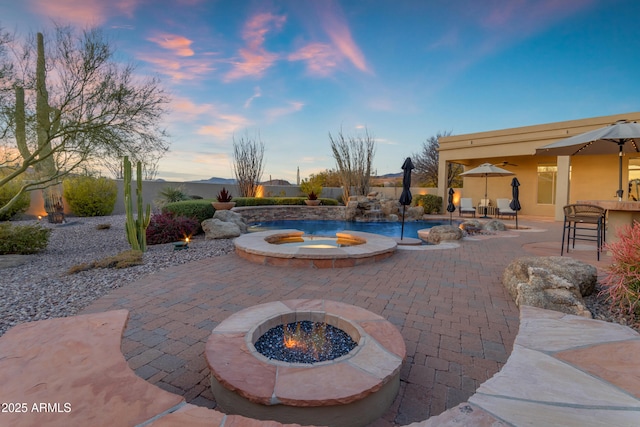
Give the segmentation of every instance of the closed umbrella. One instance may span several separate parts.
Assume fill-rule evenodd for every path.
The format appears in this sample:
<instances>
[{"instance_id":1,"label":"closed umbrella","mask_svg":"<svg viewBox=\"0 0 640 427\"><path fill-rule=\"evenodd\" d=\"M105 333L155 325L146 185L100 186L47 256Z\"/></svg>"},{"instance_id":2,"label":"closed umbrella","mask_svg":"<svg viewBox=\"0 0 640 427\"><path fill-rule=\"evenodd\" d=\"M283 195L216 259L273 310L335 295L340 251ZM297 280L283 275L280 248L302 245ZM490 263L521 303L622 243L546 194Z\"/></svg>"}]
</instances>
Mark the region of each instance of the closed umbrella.
<instances>
[{"instance_id":1,"label":"closed umbrella","mask_svg":"<svg viewBox=\"0 0 640 427\"><path fill-rule=\"evenodd\" d=\"M490 163L485 163L466 172L460 174L461 176L472 177L485 177L485 199L488 199L488 177L500 177L514 175L514 173L505 169L500 168ZM484 216L481 218L488 218L487 213L487 208L485 205L484 210Z\"/></svg>"},{"instance_id":2,"label":"closed umbrella","mask_svg":"<svg viewBox=\"0 0 640 427\"><path fill-rule=\"evenodd\" d=\"M520 184L517 178L518 177L514 177L511 182L512 190L512 199L510 203L509 207L516 212L515 217L516 229L518 229L518 212L521 208L519 200L519 188Z\"/></svg>"},{"instance_id":3,"label":"closed umbrella","mask_svg":"<svg viewBox=\"0 0 640 427\"><path fill-rule=\"evenodd\" d=\"M454 204L453 203L453 197L455 192L453 188L449 188L448 195L448 204L446 209L450 214L450 226L452 223L452 214L456 209Z\"/></svg>"},{"instance_id":4,"label":"closed umbrella","mask_svg":"<svg viewBox=\"0 0 640 427\"><path fill-rule=\"evenodd\" d=\"M640 124L621 120L611 125L561 140L551 144L536 149L536 155L547 155L566 156L596 154L613 154L618 153L619 157L619 170L618 189L616 193L619 201L622 201L622 197L624 193L622 186L623 168L622 170L622 157L624 153L635 153L640 152Z\"/></svg>"},{"instance_id":5,"label":"closed umbrella","mask_svg":"<svg viewBox=\"0 0 640 427\"><path fill-rule=\"evenodd\" d=\"M403 169L403 183L402 181L403 189L399 201L403 208L402 220L401 231L401 241L403 238L406 205L411 204L412 200L412 196L410 191L411 181L411 172L414 167L411 158L407 157L401 168Z\"/></svg>"}]
</instances>

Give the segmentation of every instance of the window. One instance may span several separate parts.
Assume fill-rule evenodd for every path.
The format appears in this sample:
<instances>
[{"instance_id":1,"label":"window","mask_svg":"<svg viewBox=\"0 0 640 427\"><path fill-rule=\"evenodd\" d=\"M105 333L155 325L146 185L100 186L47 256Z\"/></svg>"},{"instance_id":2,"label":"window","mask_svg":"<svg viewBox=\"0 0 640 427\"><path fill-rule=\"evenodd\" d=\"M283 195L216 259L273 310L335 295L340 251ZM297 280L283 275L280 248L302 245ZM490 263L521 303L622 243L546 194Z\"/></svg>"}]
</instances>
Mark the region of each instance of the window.
<instances>
[{"instance_id":1,"label":"window","mask_svg":"<svg viewBox=\"0 0 640 427\"><path fill-rule=\"evenodd\" d=\"M538 191L537 196L537 204L555 204L556 196L557 165L553 164L539 164L537 168Z\"/></svg>"}]
</instances>

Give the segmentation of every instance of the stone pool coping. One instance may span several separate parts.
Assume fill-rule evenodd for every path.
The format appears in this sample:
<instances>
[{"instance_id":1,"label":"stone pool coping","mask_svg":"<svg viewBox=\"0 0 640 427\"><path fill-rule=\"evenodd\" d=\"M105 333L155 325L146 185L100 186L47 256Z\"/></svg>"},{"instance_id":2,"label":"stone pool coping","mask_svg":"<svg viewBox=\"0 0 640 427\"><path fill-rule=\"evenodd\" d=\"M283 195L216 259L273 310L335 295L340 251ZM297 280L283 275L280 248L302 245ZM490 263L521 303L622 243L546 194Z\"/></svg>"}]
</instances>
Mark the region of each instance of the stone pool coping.
<instances>
[{"instance_id":1,"label":"stone pool coping","mask_svg":"<svg viewBox=\"0 0 640 427\"><path fill-rule=\"evenodd\" d=\"M272 230L243 234L234 240L236 252L240 257L259 264L294 267L329 268L351 267L357 265L377 262L393 255L398 246L394 239L376 234L356 231L344 231L335 234L339 237L343 236L357 240L364 240L365 243L353 246L348 246L337 248L320 248L312 249L301 247L271 244L267 240L280 237L301 236L305 232L295 229L285 229L281 230Z\"/></svg>"}]
</instances>

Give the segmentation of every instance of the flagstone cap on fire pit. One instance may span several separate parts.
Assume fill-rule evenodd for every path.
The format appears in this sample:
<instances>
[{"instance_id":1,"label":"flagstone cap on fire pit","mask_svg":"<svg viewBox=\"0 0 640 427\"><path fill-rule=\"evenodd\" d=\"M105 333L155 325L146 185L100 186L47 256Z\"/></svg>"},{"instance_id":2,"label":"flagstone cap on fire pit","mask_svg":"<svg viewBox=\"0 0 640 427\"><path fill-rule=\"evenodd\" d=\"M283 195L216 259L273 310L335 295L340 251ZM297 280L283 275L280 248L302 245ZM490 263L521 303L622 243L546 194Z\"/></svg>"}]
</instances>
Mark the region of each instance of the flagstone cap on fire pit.
<instances>
[{"instance_id":1,"label":"flagstone cap on fire pit","mask_svg":"<svg viewBox=\"0 0 640 427\"><path fill-rule=\"evenodd\" d=\"M205 354L213 376L220 384L252 402L264 405L275 405L280 404L304 407L347 404L363 398L379 390L383 385L397 376L406 355L406 347L399 331L381 316L356 306L328 300L288 300L257 305L234 314L219 324L213 331L207 343ZM291 319L291 312L300 320L324 321L320 317L326 315L327 323L340 323L335 326L344 330L356 328L359 334L358 346L348 354L332 361L310 364L291 363L270 360L258 353L252 343L256 329L264 329L263 322L271 327L275 318L282 316L285 322Z\"/></svg>"}]
</instances>

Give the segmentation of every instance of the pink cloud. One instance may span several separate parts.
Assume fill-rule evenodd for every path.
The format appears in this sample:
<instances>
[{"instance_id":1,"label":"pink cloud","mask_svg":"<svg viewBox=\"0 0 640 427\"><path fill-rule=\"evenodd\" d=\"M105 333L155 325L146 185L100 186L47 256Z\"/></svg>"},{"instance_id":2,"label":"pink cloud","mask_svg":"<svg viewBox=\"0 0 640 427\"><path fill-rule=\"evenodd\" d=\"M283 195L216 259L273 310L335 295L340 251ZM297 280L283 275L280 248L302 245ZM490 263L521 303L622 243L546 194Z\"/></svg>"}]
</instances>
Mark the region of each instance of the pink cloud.
<instances>
[{"instance_id":1,"label":"pink cloud","mask_svg":"<svg viewBox=\"0 0 640 427\"><path fill-rule=\"evenodd\" d=\"M161 47L170 51L176 55L186 57L194 55L194 51L191 48L192 40L189 39L183 36L170 34L159 34L147 39L157 44Z\"/></svg>"},{"instance_id":2,"label":"pink cloud","mask_svg":"<svg viewBox=\"0 0 640 427\"><path fill-rule=\"evenodd\" d=\"M246 47L239 49L240 60L233 62L234 67L226 76L225 80L228 81L250 76L259 77L278 59L278 55L267 51L263 45L267 34L271 31L277 31L283 26L286 20L286 16L279 16L268 13L262 13L253 16L244 26L242 36L246 43Z\"/></svg>"},{"instance_id":3,"label":"pink cloud","mask_svg":"<svg viewBox=\"0 0 640 427\"><path fill-rule=\"evenodd\" d=\"M243 128L246 128L249 122L245 117L237 115L219 115L212 119L213 124L201 126L196 133L200 135L211 136L221 139L230 139L233 135L235 133Z\"/></svg>"},{"instance_id":4,"label":"pink cloud","mask_svg":"<svg viewBox=\"0 0 640 427\"><path fill-rule=\"evenodd\" d=\"M364 55L353 39L348 25L339 4L332 0L326 0L318 3L318 15L322 26L333 43L339 52L343 55L357 68L362 71L370 73L371 71L367 63Z\"/></svg>"},{"instance_id":5,"label":"pink cloud","mask_svg":"<svg viewBox=\"0 0 640 427\"><path fill-rule=\"evenodd\" d=\"M55 1L47 0L29 0L29 7L31 11L35 13L65 24L72 24L84 27L88 25L93 26L99 26L103 24L111 17L123 15L128 17L132 17L133 13L141 0L113 0L109 1L99 0L59 0Z\"/></svg>"},{"instance_id":6,"label":"pink cloud","mask_svg":"<svg viewBox=\"0 0 640 427\"><path fill-rule=\"evenodd\" d=\"M181 58L168 55L144 53L145 54L138 54L137 58L150 64L156 72L170 77L175 80L192 80L209 73L215 70L212 59L206 58Z\"/></svg>"},{"instance_id":7,"label":"pink cloud","mask_svg":"<svg viewBox=\"0 0 640 427\"><path fill-rule=\"evenodd\" d=\"M288 56L289 61L306 61L307 70L310 74L323 77L331 74L340 61L340 55L333 46L323 43L310 43Z\"/></svg>"}]
</instances>

